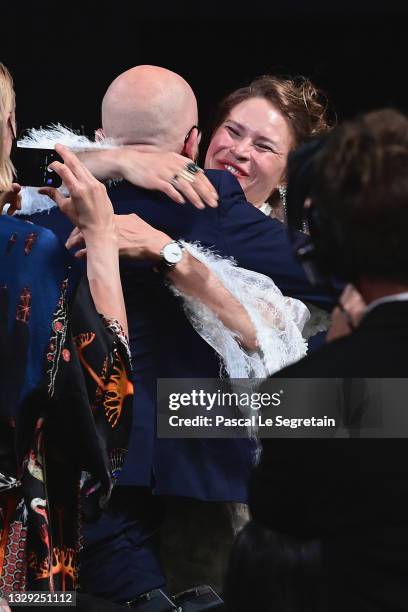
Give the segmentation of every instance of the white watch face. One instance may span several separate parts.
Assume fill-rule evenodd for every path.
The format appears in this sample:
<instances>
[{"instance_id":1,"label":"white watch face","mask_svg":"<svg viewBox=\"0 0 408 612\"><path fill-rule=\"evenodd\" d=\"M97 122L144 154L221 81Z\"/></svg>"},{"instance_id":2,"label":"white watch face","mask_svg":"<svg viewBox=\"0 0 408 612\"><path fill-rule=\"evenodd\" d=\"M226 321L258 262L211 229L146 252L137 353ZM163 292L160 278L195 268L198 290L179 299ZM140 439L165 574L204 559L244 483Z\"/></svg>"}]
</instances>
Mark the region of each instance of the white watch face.
<instances>
[{"instance_id":1,"label":"white watch face","mask_svg":"<svg viewBox=\"0 0 408 612\"><path fill-rule=\"evenodd\" d=\"M182 249L178 243L172 242L172 243L165 245L162 250L162 254L166 262L170 264L170 265L174 265L178 263L182 258L183 253Z\"/></svg>"}]
</instances>

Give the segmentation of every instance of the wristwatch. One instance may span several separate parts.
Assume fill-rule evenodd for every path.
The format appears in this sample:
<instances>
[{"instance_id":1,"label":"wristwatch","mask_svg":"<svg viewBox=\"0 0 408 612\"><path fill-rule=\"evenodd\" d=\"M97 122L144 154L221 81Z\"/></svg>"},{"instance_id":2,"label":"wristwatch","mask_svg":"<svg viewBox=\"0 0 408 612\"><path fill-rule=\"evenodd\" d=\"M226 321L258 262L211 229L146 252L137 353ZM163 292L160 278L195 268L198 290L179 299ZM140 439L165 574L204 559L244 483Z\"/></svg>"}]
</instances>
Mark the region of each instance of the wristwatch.
<instances>
[{"instance_id":1,"label":"wristwatch","mask_svg":"<svg viewBox=\"0 0 408 612\"><path fill-rule=\"evenodd\" d=\"M160 252L160 260L156 266L155 265L155 270L158 272L166 273L178 263L180 262L183 256L184 248L183 244L179 241L174 240L164 246Z\"/></svg>"}]
</instances>

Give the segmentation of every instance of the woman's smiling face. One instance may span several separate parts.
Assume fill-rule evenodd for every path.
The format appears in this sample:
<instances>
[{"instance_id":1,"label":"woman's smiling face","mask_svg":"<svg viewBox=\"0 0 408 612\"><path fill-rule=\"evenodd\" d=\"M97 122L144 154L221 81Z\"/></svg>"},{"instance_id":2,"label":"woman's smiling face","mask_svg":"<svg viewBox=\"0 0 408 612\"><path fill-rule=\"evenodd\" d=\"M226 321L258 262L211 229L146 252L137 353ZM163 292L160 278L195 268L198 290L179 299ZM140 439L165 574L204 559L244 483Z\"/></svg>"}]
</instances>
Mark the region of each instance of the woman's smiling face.
<instances>
[{"instance_id":1,"label":"woman's smiling face","mask_svg":"<svg viewBox=\"0 0 408 612\"><path fill-rule=\"evenodd\" d=\"M277 186L285 182L285 172L288 153L293 147L293 137L289 124L285 118L269 101L259 97L253 97L240 103L232 109L226 118L213 134L206 156L205 168L228 170L238 179L248 201L256 206L260 206L266 201Z\"/></svg>"}]
</instances>

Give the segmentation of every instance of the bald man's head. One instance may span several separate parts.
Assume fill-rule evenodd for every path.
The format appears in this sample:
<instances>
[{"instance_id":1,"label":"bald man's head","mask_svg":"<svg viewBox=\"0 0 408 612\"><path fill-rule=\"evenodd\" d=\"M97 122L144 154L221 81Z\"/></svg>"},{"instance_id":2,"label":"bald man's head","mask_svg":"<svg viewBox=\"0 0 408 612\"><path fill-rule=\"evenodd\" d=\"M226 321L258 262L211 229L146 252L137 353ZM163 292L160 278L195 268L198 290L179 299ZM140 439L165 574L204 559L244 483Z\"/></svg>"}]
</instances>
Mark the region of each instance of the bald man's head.
<instances>
[{"instance_id":1,"label":"bald man's head","mask_svg":"<svg viewBox=\"0 0 408 612\"><path fill-rule=\"evenodd\" d=\"M166 69L153 66L143 65L132 68L118 76L109 86L102 103L102 125L106 137L115 139L124 144L142 144L151 145L163 150L178 152L182 150L185 136L193 125L197 125L198 117L196 98L190 86L182 77Z\"/></svg>"}]
</instances>

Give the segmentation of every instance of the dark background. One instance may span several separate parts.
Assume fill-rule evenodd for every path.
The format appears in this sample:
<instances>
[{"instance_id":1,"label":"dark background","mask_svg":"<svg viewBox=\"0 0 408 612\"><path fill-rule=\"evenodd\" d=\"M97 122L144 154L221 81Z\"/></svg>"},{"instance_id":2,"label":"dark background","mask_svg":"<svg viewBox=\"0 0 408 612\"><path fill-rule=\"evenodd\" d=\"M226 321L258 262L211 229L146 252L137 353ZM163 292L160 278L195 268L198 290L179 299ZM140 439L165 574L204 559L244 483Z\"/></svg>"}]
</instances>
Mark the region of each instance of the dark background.
<instances>
[{"instance_id":1,"label":"dark background","mask_svg":"<svg viewBox=\"0 0 408 612\"><path fill-rule=\"evenodd\" d=\"M307 75L328 93L340 119L351 116L357 112L392 105L408 112L407 64L408 2L322 1L314 0L304 1L288 0L279 2L252 0L236 2L211 0L204 4L184 0L164 2L151 1L71 2L15 2L2 7L1 59L13 73L17 95L17 118L20 129L59 121L78 129L83 125L88 135L98 126L100 102L108 84L123 70L141 63L157 64L176 71L188 80L197 94L200 106L201 123L205 126L216 102L226 93L246 83L256 75L273 72Z\"/></svg>"}]
</instances>

